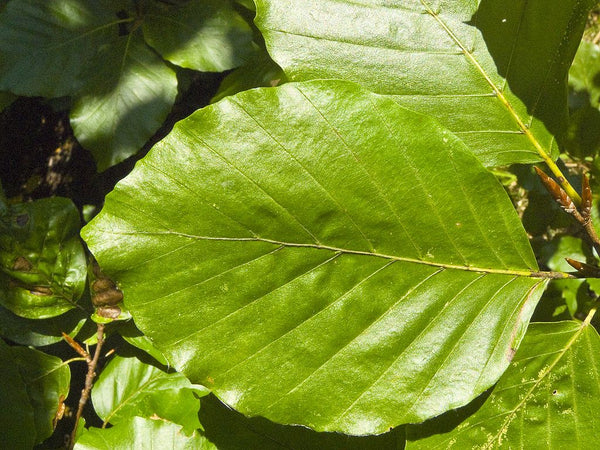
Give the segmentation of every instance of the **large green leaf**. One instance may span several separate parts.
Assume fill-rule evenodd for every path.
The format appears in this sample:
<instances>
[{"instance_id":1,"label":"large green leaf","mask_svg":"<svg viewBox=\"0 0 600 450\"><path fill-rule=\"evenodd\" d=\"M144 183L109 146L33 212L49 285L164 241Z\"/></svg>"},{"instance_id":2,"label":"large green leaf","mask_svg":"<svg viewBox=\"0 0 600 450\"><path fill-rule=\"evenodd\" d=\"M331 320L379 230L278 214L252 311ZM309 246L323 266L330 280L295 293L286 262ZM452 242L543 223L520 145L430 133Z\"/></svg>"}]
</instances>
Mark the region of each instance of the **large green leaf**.
<instances>
[{"instance_id":1,"label":"large green leaf","mask_svg":"<svg viewBox=\"0 0 600 450\"><path fill-rule=\"evenodd\" d=\"M195 450L216 450L216 447L205 438L196 433L191 436L185 435L177 424L160 420L152 420L139 417L131 417L109 429L90 428L83 433L75 445L75 450L129 450L133 449L140 450L151 450L155 449L168 450L180 450L184 449Z\"/></svg>"},{"instance_id":2,"label":"large green leaf","mask_svg":"<svg viewBox=\"0 0 600 450\"><path fill-rule=\"evenodd\" d=\"M10 445L14 448L33 448L36 436L36 431L34 417L34 411L29 401L25 384L14 361L11 348L0 338L0 377L1 381L0 386L0 428L2 432L2 442Z\"/></svg>"},{"instance_id":3,"label":"large green leaf","mask_svg":"<svg viewBox=\"0 0 600 450\"><path fill-rule=\"evenodd\" d=\"M185 432L190 434L200 426L197 415L200 404L194 392L206 394L205 390L198 390L180 373L167 373L153 366L144 363L135 358L124 358L117 356L103 370L92 392L92 399L97 414L103 419L105 424L109 422L114 425L129 417L134 416L165 420L182 425Z\"/></svg>"},{"instance_id":4,"label":"large green leaf","mask_svg":"<svg viewBox=\"0 0 600 450\"><path fill-rule=\"evenodd\" d=\"M95 55L98 45L112 36L116 36L118 18L107 9L102 7L103 2L86 0L12 0L0 15L0 90L8 90L19 95L32 96L58 97L74 93L82 84L80 72L90 58Z\"/></svg>"},{"instance_id":5,"label":"large green leaf","mask_svg":"<svg viewBox=\"0 0 600 450\"><path fill-rule=\"evenodd\" d=\"M400 423L418 422L465 403L494 383L507 367L545 283L521 225L504 190L460 141L431 118L406 110L387 97L372 94L352 83L325 81L246 91L201 110L182 122L108 195L104 209L82 232L101 265L119 284L137 325L181 372L210 388L229 405L248 415L262 415L276 422L304 424L316 429L358 434L381 433Z\"/></svg>"},{"instance_id":6,"label":"large green leaf","mask_svg":"<svg viewBox=\"0 0 600 450\"><path fill-rule=\"evenodd\" d=\"M234 68L244 63L253 52L251 28L235 10L228 0L192 0L183 4L167 6L155 3L150 11L145 14L143 25L144 38L153 47L166 59L179 66L201 71L218 72Z\"/></svg>"},{"instance_id":7,"label":"large green leaf","mask_svg":"<svg viewBox=\"0 0 600 450\"><path fill-rule=\"evenodd\" d=\"M427 426L411 428L409 448L437 449L458 448L481 448L488 449L502 447L510 448L585 449L596 448L600 431L597 414L600 403L600 366L598 358L600 351L600 338L593 326L572 321L532 324L512 364L481 408L474 414L453 424L449 431L442 434L434 434L445 427L439 419L435 419Z\"/></svg>"},{"instance_id":8,"label":"large green leaf","mask_svg":"<svg viewBox=\"0 0 600 450\"><path fill-rule=\"evenodd\" d=\"M86 75L86 84L77 94L70 115L71 125L78 140L94 153L99 170L104 170L137 152L162 124L171 109L177 94L177 81L175 72L164 63L143 41L140 31L114 39L100 48Z\"/></svg>"},{"instance_id":9,"label":"large green leaf","mask_svg":"<svg viewBox=\"0 0 600 450\"><path fill-rule=\"evenodd\" d=\"M548 154L553 153L553 135L560 134L567 118L566 91L567 71L580 39L587 13L596 0L521 0L508 3L504 0L404 0L386 1L360 0L257 0L257 25L264 35L269 53L292 80L323 78L340 78L360 82L375 92L393 95L398 102L412 109L433 115L465 141L485 164L490 166L518 162L539 161L538 144Z\"/></svg>"},{"instance_id":10,"label":"large green leaf","mask_svg":"<svg viewBox=\"0 0 600 450\"><path fill-rule=\"evenodd\" d=\"M51 356L36 350L23 347L11 347L13 362L18 369L25 384L30 403L33 408L36 433L35 443L40 443L50 436L54 430L54 421L59 406L69 393L70 379L70 368L59 358Z\"/></svg>"},{"instance_id":11,"label":"large green leaf","mask_svg":"<svg viewBox=\"0 0 600 450\"><path fill-rule=\"evenodd\" d=\"M80 223L79 214L71 200L64 198L48 198L29 203L7 205L0 200L0 304L22 317L32 319L40 319L58 316L75 307L85 288L86 272L86 258L79 235Z\"/></svg>"}]
</instances>

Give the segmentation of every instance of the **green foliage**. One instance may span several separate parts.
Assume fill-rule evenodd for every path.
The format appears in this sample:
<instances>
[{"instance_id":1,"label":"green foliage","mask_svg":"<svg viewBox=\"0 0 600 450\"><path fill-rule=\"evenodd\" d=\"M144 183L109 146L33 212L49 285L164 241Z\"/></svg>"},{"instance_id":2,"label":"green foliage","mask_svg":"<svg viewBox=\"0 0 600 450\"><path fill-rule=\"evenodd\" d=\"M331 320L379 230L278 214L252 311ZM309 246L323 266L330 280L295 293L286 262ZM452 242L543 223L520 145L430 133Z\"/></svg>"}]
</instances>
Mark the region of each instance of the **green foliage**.
<instances>
[{"instance_id":1,"label":"green foliage","mask_svg":"<svg viewBox=\"0 0 600 450\"><path fill-rule=\"evenodd\" d=\"M251 29L226 0L191 0L182 5L166 5L155 1L39 0L13 0L0 15L0 89L20 95L53 97L73 96L74 104L70 115L76 138L94 154L99 169L104 170L138 151L161 126L174 103L177 92L177 80L174 71L148 45L154 48L167 60L180 66L200 70L221 71L242 65L253 52Z\"/></svg>"},{"instance_id":2,"label":"green foliage","mask_svg":"<svg viewBox=\"0 0 600 450\"><path fill-rule=\"evenodd\" d=\"M565 322L532 324L513 362L484 403L476 412L468 417L460 414L449 414L442 418L436 419L426 426L410 427L408 449L457 448L471 448L477 446L492 448L507 446L511 448L531 448L533 443L544 443L543 447L551 449L587 449L595 446L600 429L595 418L597 412L600 392L599 366L597 356L600 349L600 339L596 330L587 323ZM450 430L442 434L437 434L438 430L446 428Z\"/></svg>"},{"instance_id":3,"label":"green foliage","mask_svg":"<svg viewBox=\"0 0 600 450\"><path fill-rule=\"evenodd\" d=\"M12 205L0 202L0 303L18 316L30 319L44 319L60 315L76 307L85 287L86 273L86 260L82 245L78 235L80 224L78 212L70 200L62 198L41 199L35 202Z\"/></svg>"},{"instance_id":4,"label":"green foliage","mask_svg":"<svg viewBox=\"0 0 600 450\"><path fill-rule=\"evenodd\" d=\"M502 1L498 0L317 0L31 0L0 1L0 112L18 96L43 96L66 109L77 141L93 153L99 171L88 185L117 187L103 199L34 198L26 186L42 173L60 175L53 158L7 199L0 190L0 448L60 448L71 433L67 448L267 449L530 448L593 448L600 434L595 417L600 386L598 362L599 240L590 221L599 221L597 194L573 189L589 178L593 192L600 190L600 59L597 9L585 20L593 0ZM540 182L532 163L543 162L562 187ZM152 147L135 168L118 162ZM30 157L36 149L13 149ZM69 369L77 360L83 371ZM57 154L69 149L60 141Z\"/></svg>"},{"instance_id":5,"label":"green foliage","mask_svg":"<svg viewBox=\"0 0 600 450\"><path fill-rule=\"evenodd\" d=\"M507 366L545 283L536 273L538 268L522 228L501 186L453 135L431 119L399 107L393 101L344 82L315 82L244 92L198 112L184 121L108 196L104 209L82 234L103 268L118 279L139 327L181 372L211 388L225 402L248 415L260 414L280 423L304 423L315 429L356 434L380 433L402 423L421 421L467 402L494 383ZM221 131L235 127L245 131L225 138ZM349 373L354 381L340 392ZM403 193L413 190L410 204ZM185 158L173 158L177 148ZM450 194L446 188L449 184L457 188Z\"/></svg>"}]
</instances>

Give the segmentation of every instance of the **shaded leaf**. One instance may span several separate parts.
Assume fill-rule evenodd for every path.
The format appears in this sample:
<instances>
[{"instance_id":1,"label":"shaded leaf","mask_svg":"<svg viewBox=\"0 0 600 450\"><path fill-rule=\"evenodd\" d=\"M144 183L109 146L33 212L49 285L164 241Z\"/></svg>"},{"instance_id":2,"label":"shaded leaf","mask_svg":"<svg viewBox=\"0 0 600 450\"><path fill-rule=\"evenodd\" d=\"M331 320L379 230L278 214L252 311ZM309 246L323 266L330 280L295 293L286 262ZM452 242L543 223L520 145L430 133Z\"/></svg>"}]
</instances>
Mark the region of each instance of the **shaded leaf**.
<instances>
[{"instance_id":1,"label":"shaded leaf","mask_svg":"<svg viewBox=\"0 0 600 450\"><path fill-rule=\"evenodd\" d=\"M14 101L18 97L13 94L9 92L0 92L0 113Z\"/></svg>"},{"instance_id":2,"label":"shaded leaf","mask_svg":"<svg viewBox=\"0 0 600 450\"><path fill-rule=\"evenodd\" d=\"M136 358L124 358L116 356L103 370L92 392L92 400L97 413L105 423L117 424L132 416L137 416L170 421L183 426L184 433L190 434L200 426L197 415L200 404L194 392L206 395L207 391L203 389L195 389L188 379L180 373L167 373L153 366L143 363Z\"/></svg>"},{"instance_id":3,"label":"shaded leaf","mask_svg":"<svg viewBox=\"0 0 600 450\"><path fill-rule=\"evenodd\" d=\"M444 434L435 434L442 424L433 419L428 427L409 427L409 449L422 448L426 449L445 448L529 448L535 443L541 448L558 449L587 449L595 447L600 429L596 419L600 395L600 367L597 356L600 351L600 339L595 329L587 324L573 321L552 323L537 323L531 325L513 362L480 409Z\"/></svg>"},{"instance_id":4,"label":"shaded leaf","mask_svg":"<svg viewBox=\"0 0 600 450\"><path fill-rule=\"evenodd\" d=\"M552 135L560 135L567 120L566 89L567 70L579 43L589 8L595 4L595 0L555 0L540 2L520 0L507 5L504 0L469 1L465 0L406 0L391 2L320 0L257 0L257 25L263 33L269 53L292 80L323 78L339 78L359 82L375 92L393 95L398 102L412 109L430 114L463 139L485 165L491 166L519 162L540 161L537 145L549 154L557 155Z\"/></svg>"},{"instance_id":5,"label":"shaded leaf","mask_svg":"<svg viewBox=\"0 0 600 450\"><path fill-rule=\"evenodd\" d=\"M182 67L207 72L219 72L237 67L244 63L253 52L251 28L235 10L228 0L192 0L180 5L165 6L155 3L153 8L144 16L143 29L146 42L154 48L167 60Z\"/></svg>"},{"instance_id":6,"label":"shaded leaf","mask_svg":"<svg viewBox=\"0 0 600 450\"><path fill-rule=\"evenodd\" d=\"M33 96L58 97L72 94L82 85L81 70L96 53L98 45L116 35L118 31L116 23L119 19L102 6L102 2L78 0L14 0L9 3L0 15L0 90L9 90L17 95Z\"/></svg>"},{"instance_id":7,"label":"shaded leaf","mask_svg":"<svg viewBox=\"0 0 600 450\"><path fill-rule=\"evenodd\" d=\"M75 446L76 450L96 449L115 450L119 449L128 450L132 449L141 450L159 449L163 450L187 449L192 450L210 450L217 448L196 432L191 436L185 435L181 430L179 425L160 420L152 420L139 417L130 417L109 429L91 428L87 429L78 440Z\"/></svg>"},{"instance_id":8,"label":"shaded leaf","mask_svg":"<svg viewBox=\"0 0 600 450\"><path fill-rule=\"evenodd\" d=\"M87 315L85 312L79 309L74 309L64 314L46 319L29 319L21 317L13 313L0 305L0 336L22 345L39 347L53 344L63 339L61 333L64 332L73 337L77 334L85 322Z\"/></svg>"},{"instance_id":9,"label":"shaded leaf","mask_svg":"<svg viewBox=\"0 0 600 450\"><path fill-rule=\"evenodd\" d=\"M218 101L227 96L235 94L256 87L273 87L282 84L286 80L283 72L277 64L273 62L266 52L260 52L248 63L232 72L224 78L215 96L211 99L211 103Z\"/></svg>"},{"instance_id":10,"label":"shaded leaf","mask_svg":"<svg viewBox=\"0 0 600 450\"><path fill-rule=\"evenodd\" d=\"M86 85L77 92L70 114L71 125L75 135L82 144L93 152L99 171L104 170L137 152L162 124L171 109L177 94L177 81L175 73L150 49L144 44L140 32L133 33L107 42L101 46L86 75Z\"/></svg>"},{"instance_id":11,"label":"shaded leaf","mask_svg":"<svg viewBox=\"0 0 600 450\"><path fill-rule=\"evenodd\" d=\"M159 363L164 366L169 366L169 363L161 351L157 349L149 338L139 331L132 321L128 321L121 326L118 330L120 335L122 336L124 340L133 346L145 352L153 358Z\"/></svg>"},{"instance_id":12,"label":"shaded leaf","mask_svg":"<svg viewBox=\"0 0 600 450\"><path fill-rule=\"evenodd\" d=\"M11 348L0 338L0 378L2 382L0 386L0 428L2 432L2 441L10 444L15 448L32 448L35 442L36 434L34 411L28 397L26 386L14 361Z\"/></svg>"},{"instance_id":13,"label":"shaded leaf","mask_svg":"<svg viewBox=\"0 0 600 450\"><path fill-rule=\"evenodd\" d=\"M75 307L85 288L86 272L86 260L82 244L79 238L80 221L78 211L69 199L56 197L8 206L0 201L0 294L0 303L14 313L22 317L32 319L40 319L58 316Z\"/></svg>"},{"instance_id":14,"label":"shaded leaf","mask_svg":"<svg viewBox=\"0 0 600 450\"><path fill-rule=\"evenodd\" d=\"M25 384L30 403L33 408L36 433L35 443L41 443L55 431L53 423L59 404L68 396L70 383L70 368L59 358L51 356L36 350L23 347L11 347L13 362L17 367Z\"/></svg>"},{"instance_id":15,"label":"shaded leaf","mask_svg":"<svg viewBox=\"0 0 600 450\"><path fill-rule=\"evenodd\" d=\"M103 211L81 231L104 270L118 281L137 325L184 375L211 388L227 404L248 415L262 415L276 422L303 424L315 429L358 434L381 433L401 423L417 422L468 402L495 382L510 362L549 274L539 274L527 237L503 188L457 138L429 118L402 108L389 98L369 93L351 82L325 81L246 91L203 109L183 121L108 195Z\"/></svg>"},{"instance_id":16,"label":"shaded leaf","mask_svg":"<svg viewBox=\"0 0 600 450\"><path fill-rule=\"evenodd\" d=\"M262 418L248 418L224 405L212 395L201 399L200 419L205 430L203 434L221 450L279 450L283 449L306 450L320 449L335 450L399 450L404 448L404 430L400 429L377 436L357 437L344 435L337 433L318 433L304 427L279 425Z\"/></svg>"}]
</instances>

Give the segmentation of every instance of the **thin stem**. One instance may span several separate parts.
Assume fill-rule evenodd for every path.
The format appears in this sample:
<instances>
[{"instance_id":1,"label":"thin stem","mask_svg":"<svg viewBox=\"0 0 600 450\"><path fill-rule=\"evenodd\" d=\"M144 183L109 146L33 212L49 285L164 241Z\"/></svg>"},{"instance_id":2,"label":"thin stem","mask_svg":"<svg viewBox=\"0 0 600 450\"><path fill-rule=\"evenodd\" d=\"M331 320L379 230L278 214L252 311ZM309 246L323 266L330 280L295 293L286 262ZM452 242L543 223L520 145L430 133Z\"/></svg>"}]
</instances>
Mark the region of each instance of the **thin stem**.
<instances>
[{"instance_id":1,"label":"thin stem","mask_svg":"<svg viewBox=\"0 0 600 450\"><path fill-rule=\"evenodd\" d=\"M105 325L98 323L97 326L97 343L93 358L89 360L89 353L87 359L88 365L88 371L86 377L84 388L79 401L79 405L75 419L75 424L69 440L69 450L73 449L79 421L81 417L84 407L88 400L96 373L95 371L104 341L104 331Z\"/></svg>"}]
</instances>

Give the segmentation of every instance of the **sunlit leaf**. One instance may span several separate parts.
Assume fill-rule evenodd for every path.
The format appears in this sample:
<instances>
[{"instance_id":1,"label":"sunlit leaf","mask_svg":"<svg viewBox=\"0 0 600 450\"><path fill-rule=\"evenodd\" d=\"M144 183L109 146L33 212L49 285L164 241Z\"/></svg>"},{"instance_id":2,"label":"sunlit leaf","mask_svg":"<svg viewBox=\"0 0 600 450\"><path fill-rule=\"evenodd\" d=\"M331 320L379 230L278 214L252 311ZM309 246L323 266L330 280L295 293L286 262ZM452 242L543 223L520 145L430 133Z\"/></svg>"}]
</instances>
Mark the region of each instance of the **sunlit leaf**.
<instances>
[{"instance_id":1,"label":"sunlit leaf","mask_svg":"<svg viewBox=\"0 0 600 450\"><path fill-rule=\"evenodd\" d=\"M212 389L220 399L247 415L262 415L276 422L303 424L315 429L359 434L380 433L401 423L417 422L464 404L492 385L508 365L549 274L540 273L523 229L501 184L482 166L461 141L430 118L402 108L389 98L372 94L352 83L325 81L246 91L201 110L182 122L108 195L103 211L83 229L83 236L105 271L117 280L137 325L184 375Z\"/></svg>"},{"instance_id":2,"label":"sunlit leaf","mask_svg":"<svg viewBox=\"0 0 600 450\"><path fill-rule=\"evenodd\" d=\"M447 427L438 419L432 420L428 426L409 428L410 449L485 448L505 448L587 449L596 447L600 429L597 414L600 403L600 366L598 358L600 351L600 337L593 327L579 322L567 321L552 323L537 323L531 325L513 362L483 405L474 414L459 421L448 432L435 434Z\"/></svg>"},{"instance_id":3,"label":"sunlit leaf","mask_svg":"<svg viewBox=\"0 0 600 450\"><path fill-rule=\"evenodd\" d=\"M108 429L90 428L83 433L75 445L75 450L129 450L133 449L140 450L150 450L154 449L169 450L217 450L206 438L196 433L189 437L182 432L179 425L160 420L154 420L137 417L131 417Z\"/></svg>"},{"instance_id":4,"label":"sunlit leaf","mask_svg":"<svg viewBox=\"0 0 600 450\"><path fill-rule=\"evenodd\" d=\"M86 73L86 84L77 94L70 115L71 125L76 136L83 146L91 150L95 157L99 170L104 170L137 152L162 124L171 109L177 94L177 79L174 71L170 68L144 43L140 31L106 42L99 50L97 55L90 64L90 68Z\"/></svg>"},{"instance_id":5,"label":"sunlit leaf","mask_svg":"<svg viewBox=\"0 0 600 450\"><path fill-rule=\"evenodd\" d=\"M198 390L180 373L167 373L151 365L146 364L135 358L124 358L117 356L104 368L92 392L92 399L97 414L107 423L115 425L132 416L137 416L160 420L166 420L181 425L186 433L190 434L200 426L197 415L200 404L194 392L206 395L207 391L203 389Z\"/></svg>"},{"instance_id":6,"label":"sunlit leaf","mask_svg":"<svg viewBox=\"0 0 600 450\"><path fill-rule=\"evenodd\" d=\"M270 54L292 80L339 78L359 82L378 93L393 95L398 102L412 109L433 115L445 126L460 136L485 164L491 166L516 162L540 161L537 145L556 156L552 135L562 135L567 117L566 92L567 71L579 43L588 11L596 2L592 0L513 1L509 4L504 0L403 0L391 1L353 0L257 0L257 25L263 34Z\"/></svg>"}]
</instances>

